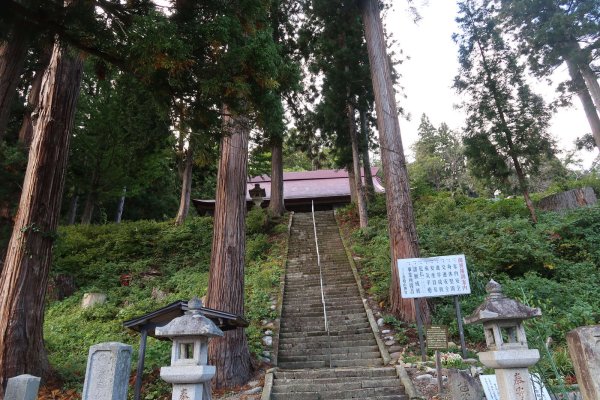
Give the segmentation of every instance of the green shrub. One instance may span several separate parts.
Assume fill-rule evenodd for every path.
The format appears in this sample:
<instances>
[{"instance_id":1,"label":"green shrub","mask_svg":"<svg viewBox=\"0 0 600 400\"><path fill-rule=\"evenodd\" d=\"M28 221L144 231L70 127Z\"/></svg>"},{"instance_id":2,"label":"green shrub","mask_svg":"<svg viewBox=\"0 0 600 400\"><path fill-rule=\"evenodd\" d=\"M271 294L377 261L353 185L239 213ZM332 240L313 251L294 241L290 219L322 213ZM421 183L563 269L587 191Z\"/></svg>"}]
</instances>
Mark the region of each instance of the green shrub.
<instances>
[{"instance_id":1,"label":"green shrub","mask_svg":"<svg viewBox=\"0 0 600 400\"><path fill-rule=\"evenodd\" d=\"M61 300L51 299L46 307L44 336L51 364L65 382L67 387L81 389L88 349L93 344L109 341L118 341L132 345L137 353L139 334L123 329L122 322L155 310L172 302L206 294L208 282L212 236L212 218L188 218L184 225L176 226L169 222L140 221L117 224L61 227L59 239L56 244L51 275L55 276L59 274L71 276L78 289L73 295ZM286 227L268 226L274 232L279 232L278 236L268 236L269 230L247 234L245 318L252 324L246 331L250 348L256 356L262 352L260 321L266 318L275 318L275 313L271 308L271 298L277 298L284 257ZM149 338L146 354L145 368L147 373L169 362L171 342ZM83 292L101 291L107 294L107 303L84 310L79 307ZM159 390L158 386L146 393L150 398ZM121 274L127 274L130 279L123 281Z\"/></svg>"}]
</instances>

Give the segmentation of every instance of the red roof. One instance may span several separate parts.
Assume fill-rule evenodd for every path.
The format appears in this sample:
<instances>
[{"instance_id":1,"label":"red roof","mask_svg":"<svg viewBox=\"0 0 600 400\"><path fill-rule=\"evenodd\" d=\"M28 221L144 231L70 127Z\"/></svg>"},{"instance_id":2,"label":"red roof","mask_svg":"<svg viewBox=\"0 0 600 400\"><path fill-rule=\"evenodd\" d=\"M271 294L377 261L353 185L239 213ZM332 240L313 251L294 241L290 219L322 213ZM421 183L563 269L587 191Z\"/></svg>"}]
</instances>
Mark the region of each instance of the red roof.
<instances>
[{"instance_id":1,"label":"red roof","mask_svg":"<svg viewBox=\"0 0 600 400\"><path fill-rule=\"evenodd\" d=\"M283 180L284 182L284 199L315 198L337 197L350 195L350 190L347 170L317 170L315 171L289 172L284 172ZM248 190L252 189L258 183L266 192L265 200L270 199L271 179L268 175L259 176L251 178L247 184ZM372 166L371 171L374 178L375 191L382 194L385 190L376 175L380 168ZM247 200L251 200L247 190L246 196ZM363 181L364 179L364 170L363 172Z\"/></svg>"}]
</instances>

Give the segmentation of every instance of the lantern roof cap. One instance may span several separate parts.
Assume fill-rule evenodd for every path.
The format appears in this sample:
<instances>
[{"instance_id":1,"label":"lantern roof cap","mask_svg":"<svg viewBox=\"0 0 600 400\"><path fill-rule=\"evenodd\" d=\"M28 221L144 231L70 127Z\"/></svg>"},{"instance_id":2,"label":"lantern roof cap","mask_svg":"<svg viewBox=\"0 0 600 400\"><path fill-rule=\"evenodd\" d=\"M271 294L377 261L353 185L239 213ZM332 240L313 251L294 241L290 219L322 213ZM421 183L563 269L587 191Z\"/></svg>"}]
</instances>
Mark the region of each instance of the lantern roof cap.
<instances>
[{"instance_id":1,"label":"lantern roof cap","mask_svg":"<svg viewBox=\"0 0 600 400\"><path fill-rule=\"evenodd\" d=\"M183 315L172 320L164 326L156 328L156 336L173 337L197 336L212 337L221 337L224 335L223 331L216 326L212 321L203 315L202 310L202 301L195 297L188 302L188 311Z\"/></svg>"},{"instance_id":2,"label":"lantern roof cap","mask_svg":"<svg viewBox=\"0 0 600 400\"><path fill-rule=\"evenodd\" d=\"M513 299L507 297L502 293L502 285L492 279L486 286L486 291L488 295L482 304L474 310L472 314L464 319L466 324L481 323L497 320L497 321L508 320L523 320L541 316L542 314L540 309L527 306Z\"/></svg>"}]
</instances>

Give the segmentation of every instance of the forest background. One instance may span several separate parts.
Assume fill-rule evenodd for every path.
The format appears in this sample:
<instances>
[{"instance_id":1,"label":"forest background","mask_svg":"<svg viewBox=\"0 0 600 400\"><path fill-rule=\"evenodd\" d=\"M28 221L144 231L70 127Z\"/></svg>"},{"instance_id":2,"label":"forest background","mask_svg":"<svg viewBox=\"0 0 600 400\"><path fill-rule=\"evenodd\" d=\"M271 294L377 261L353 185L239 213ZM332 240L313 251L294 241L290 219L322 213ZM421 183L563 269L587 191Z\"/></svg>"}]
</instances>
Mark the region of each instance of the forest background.
<instances>
[{"instance_id":1,"label":"forest background","mask_svg":"<svg viewBox=\"0 0 600 400\"><path fill-rule=\"evenodd\" d=\"M408 182L395 104L405 117L410 98L390 96L393 106L384 114L375 83L392 83L401 95L403 82L412 78L399 74L404 55L391 44L385 57L373 57L374 37L365 15L379 8L376 2L278 1L193 2L182 0L160 5L141 0L124 3L102 0L90 2L8 1L2 14L0 67L0 259L7 258L2 268L0 309L6 316L0 324L0 380L14 367L10 353L24 344L22 336L11 331L9 320L18 321L21 315L13 308L19 298L12 277L25 266L40 276L21 278L31 289L29 296L21 299L36 316L31 335L36 338L24 364L38 365L42 376L50 369L46 359L38 362L43 349L41 324L48 278L55 279L60 268L51 273L52 248L61 242L55 225L96 224L119 228L109 222L153 220L185 225L192 197L222 199L218 204L235 205L226 197L245 192L246 177L266 173L272 175L274 188L268 215L277 218L284 212L280 183L282 170L347 168L362 232L367 234L378 222L369 222L369 207L378 209L366 179L365 186L352 171L369 168L373 154L380 156L387 188L386 216L394 257L419 255L417 236L415 217L425 226L441 210L449 216L463 204L490 205L490 223L500 224L500 215L524 218L511 222L502 235L542 229L542 237L525 249L525 240L510 246L504 259L494 258L501 251L488 251L488 260L480 273L502 272L513 278L533 273L552 280L565 268L575 275L598 274L594 251L578 248L593 239L595 228L585 232L585 239L568 241L576 255L565 264L548 255L524 256L527 251L563 244L552 241L569 236L544 227L547 216L538 212L535 204L541 195L588 184L597 189L597 164L581 167L574 152L561 153L549 129L553 114L575 101L582 104L578 119L586 121L590 130L571 140L580 148L595 151L600 140L598 61L600 49L600 4L596 1L543 1L534 6L525 1L459 1L455 40L459 69L453 83L466 122L460 131L442 123L433 124L425 114L420 117ZM238 232L234 265L240 266L231 298L217 300L243 312L243 275L246 251L244 212L240 209L216 210L209 270L212 274L228 255L218 253L229 228ZM386 290L390 313L409 323L414 317L414 304L401 299L393 274L375 282ZM556 69L565 67L569 75L555 85L556 95L549 103L536 93L532 80L549 78ZM248 375L224 368L223 383L234 384ZM436 204L428 218L418 213L422 199ZM497 195L519 197L520 207L516 202L492 204ZM590 212L575 223L595 227L595 214ZM21 251L7 245L12 236L15 243L25 237ZM419 8L408 2L411 15L418 20ZM375 79L378 69L389 71L386 79ZM587 311L586 321L598 320L596 313ZM208 279L208 293L211 285L225 279ZM25 179L35 167L40 175ZM40 217L39 221L25 222L29 215ZM420 232L421 242L427 245L427 234ZM413 212L409 188L418 212ZM74 284L78 290L94 284ZM243 336L235 342L247 348Z\"/></svg>"}]
</instances>

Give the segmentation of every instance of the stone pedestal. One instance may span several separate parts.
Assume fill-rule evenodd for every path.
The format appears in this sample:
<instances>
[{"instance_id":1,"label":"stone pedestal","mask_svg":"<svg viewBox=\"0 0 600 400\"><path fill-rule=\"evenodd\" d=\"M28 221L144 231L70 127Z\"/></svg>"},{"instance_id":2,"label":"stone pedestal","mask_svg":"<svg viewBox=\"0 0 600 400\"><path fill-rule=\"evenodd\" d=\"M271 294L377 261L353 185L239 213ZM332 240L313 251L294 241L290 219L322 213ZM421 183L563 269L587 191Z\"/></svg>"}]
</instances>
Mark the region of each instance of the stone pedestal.
<instances>
[{"instance_id":1,"label":"stone pedestal","mask_svg":"<svg viewBox=\"0 0 600 400\"><path fill-rule=\"evenodd\" d=\"M573 363L580 390L584 400L595 400L600 399L600 325L593 326L581 327L569 332L566 337L570 355Z\"/></svg>"},{"instance_id":2,"label":"stone pedestal","mask_svg":"<svg viewBox=\"0 0 600 400\"><path fill-rule=\"evenodd\" d=\"M198 400L211 400L210 387L210 380L214 377L216 370L215 366L204 365L202 366L176 366L162 367L160 373L161 378L167 382L173 385L172 399L177 400L181 399Z\"/></svg>"},{"instance_id":3,"label":"stone pedestal","mask_svg":"<svg viewBox=\"0 0 600 400\"><path fill-rule=\"evenodd\" d=\"M528 367L534 365L540 358L538 349L527 349L525 350L514 350L492 351L479 353L479 360L487 367L496 369L495 370L501 400L536 400L529 372Z\"/></svg>"},{"instance_id":4,"label":"stone pedestal","mask_svg":"<svg viewBox=\"0 0 600 400\"><path fill-rule=\"evenodd\" d=\"M132 347L128 345L116 342L108 342L91 346L89 352L84 385L82 396L82 400L126 400L128 387L132 351Z\"/></svg>"}]
</instances>

